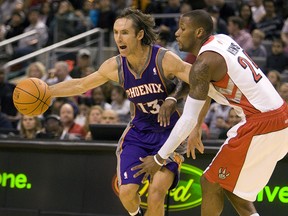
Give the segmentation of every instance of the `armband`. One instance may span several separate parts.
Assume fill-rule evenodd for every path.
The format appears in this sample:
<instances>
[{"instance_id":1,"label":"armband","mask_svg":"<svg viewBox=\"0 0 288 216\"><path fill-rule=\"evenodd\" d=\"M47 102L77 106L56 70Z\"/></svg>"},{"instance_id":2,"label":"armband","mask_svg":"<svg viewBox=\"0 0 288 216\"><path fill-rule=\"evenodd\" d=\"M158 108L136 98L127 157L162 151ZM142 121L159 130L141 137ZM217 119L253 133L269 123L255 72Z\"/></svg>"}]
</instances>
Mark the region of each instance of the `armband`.
<instances>
[{"instance_id":1,"label":"armband","mask_svg":"<svg viewBox=\"0 0 288 216\"><path fill-rule=\"evenodd\" d=\"M159 162L155 154L154 156L154 160L159 166L163 166L164 164Z\"/></svg>"},{"instance_id":2,"label":"armband","mask_svg":"<svg viewBox=\"0 0 288 216\"><path fill-rule=\"evenodd\" d=\"M165 98L165 102L167 100L172 100L176 102L177 104L177 99L175 97L169 96Z\"/></svg>"}]
</instances>

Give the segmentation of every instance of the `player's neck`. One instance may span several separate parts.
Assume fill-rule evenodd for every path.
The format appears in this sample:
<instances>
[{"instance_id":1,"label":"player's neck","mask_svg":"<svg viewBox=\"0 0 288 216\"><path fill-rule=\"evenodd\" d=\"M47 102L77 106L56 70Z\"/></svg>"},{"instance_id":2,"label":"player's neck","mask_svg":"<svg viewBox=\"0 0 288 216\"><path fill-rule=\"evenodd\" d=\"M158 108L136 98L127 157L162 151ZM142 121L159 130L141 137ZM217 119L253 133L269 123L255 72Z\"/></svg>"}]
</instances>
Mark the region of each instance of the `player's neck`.
<instances>
[{"instance_id":1,"label":"player's neck","mask_svg":"<svg viewBox=\"0 0 288 216\"><path fill-rule=\"evenodd\" d=\"M130 68L133 69L134 72L138 73L138 72L140 73L145 65L146 65L150 57L150 53L152 48L151 46L142 46L142 49L137 50L134 55L129 56L129 58L127 58L129 65Z\"/></svg>"}]
</instances>

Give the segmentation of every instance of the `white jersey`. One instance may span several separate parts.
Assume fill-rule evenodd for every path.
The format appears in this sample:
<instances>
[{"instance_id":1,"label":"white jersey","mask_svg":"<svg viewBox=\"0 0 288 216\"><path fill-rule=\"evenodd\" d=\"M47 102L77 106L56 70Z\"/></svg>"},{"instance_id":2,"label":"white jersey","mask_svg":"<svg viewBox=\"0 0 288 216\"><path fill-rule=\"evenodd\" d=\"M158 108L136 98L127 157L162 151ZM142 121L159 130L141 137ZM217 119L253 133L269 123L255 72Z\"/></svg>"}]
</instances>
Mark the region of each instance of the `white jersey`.
<instances>
[{"instance_id":1,"label":"white jersey","mask_svg":"<svg viewBox=\"0 0 288 216\"><path fill-rule=\"evenodd\" d=\"M212 51L217 53L224 58L227 66L227 72L224 78L217 82L211 82L208 95L216 101L216 102L234 107L238 115L243 118L250 115L274 110L278 108L283 104L283 100L262 71L235 41L230 36L220 34L211 36L208 41L204 44L200 50L199 55L206 51Z\"/></svg>"}]
</instances>

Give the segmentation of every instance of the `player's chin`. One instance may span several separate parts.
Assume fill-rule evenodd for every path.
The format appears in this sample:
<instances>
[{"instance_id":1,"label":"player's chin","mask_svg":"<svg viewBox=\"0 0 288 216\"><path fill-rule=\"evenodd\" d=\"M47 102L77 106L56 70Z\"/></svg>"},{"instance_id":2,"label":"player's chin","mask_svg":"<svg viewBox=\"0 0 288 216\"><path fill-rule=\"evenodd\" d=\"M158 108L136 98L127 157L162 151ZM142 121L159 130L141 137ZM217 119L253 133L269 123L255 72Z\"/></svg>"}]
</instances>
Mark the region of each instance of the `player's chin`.
<instances>
[{"instance_id":1,"label":"player's chin","mask_svg":"<svg viewBox=\"0 0 288 216\"><path fill-rule=\"evenodd\" d=\"M127 56L127 52L125 50L121 49L119 49L119 52L121 56L126 57Z\"/></svg>"}]
</instances>

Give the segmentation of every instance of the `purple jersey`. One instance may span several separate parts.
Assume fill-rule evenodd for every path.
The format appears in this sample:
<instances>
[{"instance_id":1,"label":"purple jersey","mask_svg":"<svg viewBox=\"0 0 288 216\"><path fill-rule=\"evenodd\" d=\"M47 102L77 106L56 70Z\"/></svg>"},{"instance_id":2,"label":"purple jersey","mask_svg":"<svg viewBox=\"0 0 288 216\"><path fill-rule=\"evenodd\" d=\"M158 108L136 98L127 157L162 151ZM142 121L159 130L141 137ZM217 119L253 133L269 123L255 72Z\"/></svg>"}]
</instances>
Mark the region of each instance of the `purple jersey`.
<instances>
[{"instance_id":1,"label":"purple jersey","mask_svg":"<svg viewBox=\"0 0 288 216\"><path fill-rule=\"evenodd\" d=\"M179 112L174 112L171 117L170 122L170 126L165 127L161 127L157 121L157 117L160 107L165 99L174 88L176 84L172 81L164 77L162 66L162 60L164 55L167 50L155 45L151 47L150 56L148 60L141 73L137 74L130 68L128 63L125 57L119 57L119 75L120 83L125 90L128 98L134 105L134 110L131 110L131 113L134 113L132 120L132 124L138 129L142 131L162 131L165 129L171 129L179 118Z\"/></svg>"},{"instance_id":2,"label":"purple jersey","mask_svg":"<svg viewBox=\"0 0 288 216\"><path fill-rule=\"evenodd\" d=\"M144 173L136 178L132 176L138 171L132 171L131 168L136 165L141 163L138 157L145 157L149 155L155 155L167 139L174 125L179 118L180 114L178 111L175 111L170 118L170 125L166 127L161 126L157 121L159 110L165 99L174 88L175 88L177 79L173 80L166 79L163 72L162 63L163 56L167 50L155 45L151 47L148 60L142 71L138 74L133 71L129 66L126 58L119 55L116 57L119 67L119 82L126 92L128 98L131 102L133 108L131 111L133 117L131 122L123 134L119 141L117 151L118 164L117 171L119 185L132 183L135 184L141 184ZM179 174L178 165L171 157L165 166L165 167L175 174L175 178L172 187L175 187L179 179ZM185 152L186 148L181 146L178 153ZM181 102L177 108L181 109Z\"/></svg>"}]
</instances>

